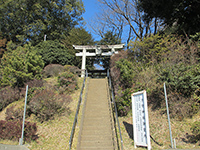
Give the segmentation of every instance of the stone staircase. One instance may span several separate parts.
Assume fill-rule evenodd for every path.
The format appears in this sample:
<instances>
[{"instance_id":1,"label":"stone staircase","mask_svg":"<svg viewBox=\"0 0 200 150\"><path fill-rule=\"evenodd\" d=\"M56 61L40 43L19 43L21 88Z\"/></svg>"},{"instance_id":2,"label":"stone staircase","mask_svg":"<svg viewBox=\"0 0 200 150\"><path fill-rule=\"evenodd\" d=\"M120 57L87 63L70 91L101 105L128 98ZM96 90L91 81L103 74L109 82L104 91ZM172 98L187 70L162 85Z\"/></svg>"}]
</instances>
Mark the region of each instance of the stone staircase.
<instances>
[{"instance_id":1,"label":"stone staircase","mask_svg":"<svg viewBox=\"0 0 200 150\"><path fill-rule=\"evenodd\" d=\"M114 148L114 144L112 128L112 120L111 116L109 99L108 90L107 80L108 79L105 78L101 79L88 79L91 81L89 81L87 97L85 104L81 124L79 135L77 150L113 150Z\"/></svg>"}]
</instances>

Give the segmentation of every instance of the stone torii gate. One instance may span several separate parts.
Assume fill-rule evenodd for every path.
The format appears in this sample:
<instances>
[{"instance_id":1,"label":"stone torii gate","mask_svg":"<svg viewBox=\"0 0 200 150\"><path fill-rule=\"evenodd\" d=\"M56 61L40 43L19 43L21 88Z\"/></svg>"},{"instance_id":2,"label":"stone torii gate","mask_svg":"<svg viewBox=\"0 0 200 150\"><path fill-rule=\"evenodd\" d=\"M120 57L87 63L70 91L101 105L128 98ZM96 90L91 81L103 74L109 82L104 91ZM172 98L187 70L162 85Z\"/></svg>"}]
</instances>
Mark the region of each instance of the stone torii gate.
<instances>
[{"instance_id":1,"label":"stone torii gate","mask_svg":"<svg viewBox=\"0 0 200 150\"><path fill-rule=\"evenodd\" d=\"M82 52L76 53L76 56L82 56L82 72L81 77L85 77L84 76L86 61L86 55L87 57L98 56L109 56L109 57L113 55L113 54L117 54L119 52L115 50L117 50L122 49L124 46L124 44L119 44L117 45L93 45L95 46L87 45L73 45L73 47L77 50L81 51L82 49Z\"/></svg>"}]
</instances>

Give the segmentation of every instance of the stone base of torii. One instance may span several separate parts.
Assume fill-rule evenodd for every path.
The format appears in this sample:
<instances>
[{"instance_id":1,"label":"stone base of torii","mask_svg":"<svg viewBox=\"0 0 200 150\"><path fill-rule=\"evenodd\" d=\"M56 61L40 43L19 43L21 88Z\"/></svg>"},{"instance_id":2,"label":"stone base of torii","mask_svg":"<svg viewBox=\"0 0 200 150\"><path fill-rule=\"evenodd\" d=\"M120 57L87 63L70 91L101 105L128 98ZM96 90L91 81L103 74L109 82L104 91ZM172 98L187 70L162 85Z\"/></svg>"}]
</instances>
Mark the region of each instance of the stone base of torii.
<instances>
[{"instance_id":1,"label":"stone base of torii","mask_svg":"<svg viewBox=\"0 0 200 150\"><path fill-rule=\"evenodd\" d=\"M123 49L124 45L125 44L118 44L116 45L93 45L95 46L87 45L73 45L74 49L81 51L82 49L82 52L76 53L76 56L82 56L82 66L81 71L82 69L81 77L84 77L85 73L86 65L86 57L99 56L107 56L109 57L113 55L113 54L117 54L119 52L115 50Z\"/></svg>"}]
</instances>

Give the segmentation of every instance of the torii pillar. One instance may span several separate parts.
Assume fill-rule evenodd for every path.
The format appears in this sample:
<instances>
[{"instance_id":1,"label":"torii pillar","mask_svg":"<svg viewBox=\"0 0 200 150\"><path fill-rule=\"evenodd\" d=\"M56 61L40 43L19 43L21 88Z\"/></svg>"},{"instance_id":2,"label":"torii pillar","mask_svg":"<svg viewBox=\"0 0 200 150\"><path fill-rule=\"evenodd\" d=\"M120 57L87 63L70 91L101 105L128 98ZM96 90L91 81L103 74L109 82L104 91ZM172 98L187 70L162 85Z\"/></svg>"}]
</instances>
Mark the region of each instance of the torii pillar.
<instances>
[{"instance_id":1,"label":"torii pillar","mask_svg":"<svg viewBox=\"0 0 200 150\"><path fill-rule=\"evenodd\" d=\"M92 46L88 45L73 45L73 47L77 50L82 50L82 52L76 53L76 56L82 56L82 72L81 77L84 77L85 73L86 65L86 56L90 57L95 56L109 56L109 57L113 55L113 54L117 54L119 52L115 50L117 50L122 49L124 46L124 44L119 44L117 45L96 45ZM87 50L94 51L92 52L88 52Z\"/></svg>"}]
</instances>

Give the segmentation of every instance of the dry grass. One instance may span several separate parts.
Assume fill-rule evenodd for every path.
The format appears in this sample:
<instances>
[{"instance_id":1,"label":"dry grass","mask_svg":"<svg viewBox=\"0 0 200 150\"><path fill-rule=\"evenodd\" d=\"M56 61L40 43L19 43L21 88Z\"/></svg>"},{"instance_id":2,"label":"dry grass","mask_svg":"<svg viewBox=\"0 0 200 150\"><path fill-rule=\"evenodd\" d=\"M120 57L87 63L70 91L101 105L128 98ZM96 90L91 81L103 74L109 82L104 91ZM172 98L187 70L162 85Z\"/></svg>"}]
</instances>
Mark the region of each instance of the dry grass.
<instances>
[{"instance_id":1,"label":"dry grass","mask_svg":"<svg viewBox=\"0 0 200 150\"><path fill-rule=\"evenodd\" d=\"M153 111L152 112L151 107L149 107L149 119L150 127L151 143L152 149L158 150L161 149L170 149L171 147L171 143L170 139L168 122L166 114L161 114L160 110ZM173 140L175 137L176 144L176 148L183 149L200 149L200 141L196 143L193 143L189 142L188 136L192 135L190 128L191 128L191 123L192 123L196 121L200 121L200 113L194 116L190 120L189 118L182 121L174 120L176 119L171 119L171 124L172 134ZM124 146L124 150L127 150L134 149L134 143L132 138L133 134L132 124L132 114L130 113L129 112L128 116L119 118L120 122L120 126L122 131L122 135ZM140 147L136 149L138 150L146 149Z\"/></svg>"},{"instance_id":2,"label":"dry grass","mask_svg":"<svg viewBox=\"0 0 200 150\"><path fill-rule=\"evenodd\" d=\"M35 142L29 143L30 146L28 147L31 149L38 150L43 149L47 150L45 149L51 150L49 149L56 150L56 149L59 150L65 149L68 147L67 142L69 138L69 134L68 133L71 129L70 122L70 118L65 115L54 120L47 122L38 125L38 132L37 132L39 139Z\"/></svg>"},{"instance_id":3,"label":"dry grass","mask_svg":"<svg viewBox=\"0 0 200 150\"><path fill-rule=\"evenodd\" d=\"M65 150L69 148L69 141L73 123L76 109L79 96L83 81L83 79L79 77L79 86L80 88L71 95L73 100L69 105L71 114L67 113L62 114L62 116L56 116L54 120L47 121L42 123L38 122L35 116L33 114L30 118L26 118L27 121L36 122L37 124L38 130L37 134L38 138L36 141L32 141L31 143L26 143L25 141L25 144L29 149L34 150L43 150L41 149L48 150ZM8 140L0 140L0 144L18 145L18 142L16 142ZM77 140L78 134L78 129L74 136L74 142L73 147L77 148L76 147ZM6 119L5 118L5 112L8 107L10 107L10 105L3 111L2 111L0 115L2 120ZM53 81L57 79L56 78L52 79L47 80L48 83L53 85L57 82ZM19 101L14 103L17 104L21 105L23 101Z\"/></svg>"},{"instance_id":4,"label":"dry grass","mask_svg":"<svg viewBox=\"0 0 200 150\"><path fill-rule=\"evenodd\" d=\"M24 99L20 99L20 100L14 102L7 106L5 110L4 108L0 113L0 120L5 120L6 116L6 110L11 107L14 106L15 108L16 109L24 107Z\"/></svg>"},{"instance_id":5,"label":"dry grass","mask_svg":"<svg viewBox=\"0 0 200 150\"><path fill-rule=\"evenodd\" d=\"M69 141L72 128L75 114L76 109L83 80L81 77L79 80L79 87L81 88L71 95L73 100L69 105L71 111L70 115L66 114L60 117L56 117L56 119L44 123L39 125L38 128L38 133L39 139L35 142L30 143L30 144L29 148L35 150L43 150L41 149L48 150L64 150L69 149ZM77 148L76 147L78 132L78 126L76 129L76 132L74 136L73 147Z\"/></svg>"}]
</instances>

